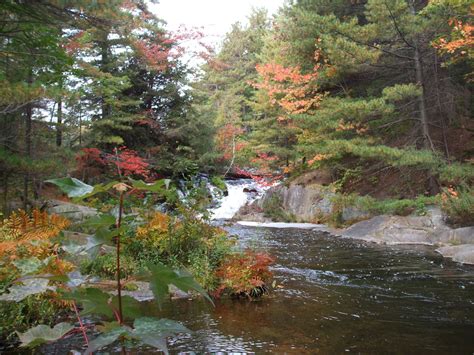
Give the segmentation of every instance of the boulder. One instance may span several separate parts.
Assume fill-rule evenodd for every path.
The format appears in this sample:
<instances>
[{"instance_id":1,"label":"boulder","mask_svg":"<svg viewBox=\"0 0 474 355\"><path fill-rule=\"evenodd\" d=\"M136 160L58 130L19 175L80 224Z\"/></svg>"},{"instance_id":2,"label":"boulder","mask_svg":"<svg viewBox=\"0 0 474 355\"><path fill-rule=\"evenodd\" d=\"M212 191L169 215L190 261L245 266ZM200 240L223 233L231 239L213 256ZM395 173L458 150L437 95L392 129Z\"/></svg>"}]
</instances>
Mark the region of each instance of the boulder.
<instances>
[{"instance_id":1,"label":"boulder","mask_svg":"<svg viewBox=\"0 0 474 355\"><path fill-rule=\"evenodd\" d=\"M436 251L445 257L450 258L454 261L465 264L474 264L474 244L463 244L459 245L446 246L436 249ZM474 228L472 227L466 227L469 228Z\"/></svg>"},{"instance_id":2,"label":"boulder","mask_svg":"<svg viewBox=\"0 0 474 355\"><path fill-rule=\"evenodd\" d=\"M344 237L358 239L376 243L389 244L414 244L437 245L452 241L456 232L444 224L444 220L440 216L440 211L436 208L432 208L426 216L395 216L381 215L355 224L342 231L341 234ZM460 233L465 233L461 230ZM464 240L468 239L463 237Z\"/></svg>"},{"instance_id":3,"label":"boulder","mask_svg":"<svg viewBox=\"0 0 474 355\"><path fill-rule=\"evenodd\" d=\"M74 223L83 221L86 219L97 215L98 211L94 208L89 207L68 202L57 200L49 200L47 203L48 207L47 209L48 213L53 214L61 215L69 219Z\"/></svg>"}]
</instances>

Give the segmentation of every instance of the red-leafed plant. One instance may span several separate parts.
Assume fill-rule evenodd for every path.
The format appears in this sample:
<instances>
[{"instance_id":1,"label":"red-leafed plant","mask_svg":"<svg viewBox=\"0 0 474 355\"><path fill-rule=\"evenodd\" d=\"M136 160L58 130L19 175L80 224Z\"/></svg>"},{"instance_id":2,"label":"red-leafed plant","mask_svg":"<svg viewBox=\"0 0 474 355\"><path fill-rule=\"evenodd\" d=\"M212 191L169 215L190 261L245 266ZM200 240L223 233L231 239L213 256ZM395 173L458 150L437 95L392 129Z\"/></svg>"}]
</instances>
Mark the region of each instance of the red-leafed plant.
<instances>
[{"instance_id":1,"label":"red-leafed plant","mask_svg":"<svg viewBox=\"0 0 474 355\"><path fill-rule=\"evenodd\" d=\"M215 275L220 279L220 284L214 293L214 297L219 297L224 293L228 293L232 296L237 297L256 298L262 295L268 291L268 284L272 276L269 267L274 261L267 253L259 253L249 250L242 253L231 255L226 262L219 267Z\"/></svg>"},{"instance_id":2,"label":"red-leafed plant","mask_svg":"<svg viewBox=\"0 0 474 355\"><path fill-rule=\"evenodd\" d=\"M148 178L150 174L149 165L144 159L140 157L136 151L129 149L125 147L115 148L115 155L109 155L109 159L110 163L116 166L118 172L124 176L134 176L139 177Z\"/></svg>"},{"instance_id":3,"label":"red-leafed plant","mask_svg":"<svg viewBox=\"0 0 474 355\"><path fill-rule=\"evenodd\" d=\"M110 154L102 151L97 148L83 148L80 153L76 156L77 168L78 171L83 178L101 174L108 172L114 175L127 176L146 179L150 177L150 165L133 150L125 147L115 148L114 153Z\"/></svg>"}]
</instances>

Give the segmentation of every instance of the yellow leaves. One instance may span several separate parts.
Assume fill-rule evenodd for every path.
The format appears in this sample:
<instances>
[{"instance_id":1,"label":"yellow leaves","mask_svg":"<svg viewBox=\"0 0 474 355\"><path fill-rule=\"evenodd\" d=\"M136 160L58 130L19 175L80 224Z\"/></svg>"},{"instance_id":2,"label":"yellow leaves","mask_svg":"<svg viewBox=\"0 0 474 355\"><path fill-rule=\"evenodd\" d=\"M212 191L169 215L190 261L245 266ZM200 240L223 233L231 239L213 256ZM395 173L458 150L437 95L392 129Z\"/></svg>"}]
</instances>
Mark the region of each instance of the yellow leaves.
<instances>
[{"instance_id":1,"label":"yellow leaves","mask_svg":"<svg viewBox=\"0 0 474 355\"><path fill-rule=\"evenodd\" d=\"M137 227L136 238L142 240L149 241L153 244L158 244L165 238L166 238L171 219L168 215L159 212L155 212L152 219L143 227Z\"/></svg>"}]
</instances>

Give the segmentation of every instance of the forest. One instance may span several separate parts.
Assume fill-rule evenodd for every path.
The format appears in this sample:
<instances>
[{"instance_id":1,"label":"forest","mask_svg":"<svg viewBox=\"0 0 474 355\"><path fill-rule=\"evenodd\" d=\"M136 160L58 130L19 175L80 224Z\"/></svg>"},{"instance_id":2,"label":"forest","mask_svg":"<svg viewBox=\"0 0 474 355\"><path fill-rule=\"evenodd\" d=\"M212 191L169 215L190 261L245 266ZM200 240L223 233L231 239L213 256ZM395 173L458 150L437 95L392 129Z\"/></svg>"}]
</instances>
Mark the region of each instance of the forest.
<instances>
[{"instance_id":1,"label":"forest","mask_svg":"<svg viewBox=\"0 0 474 355\"><path fill-rule=\"evenodd\" d=\"M272 279L275 262L273 254L252 246L243 248L225 223L215 223L209 210L228 195L235 179L251 179L264 191L272 186L310 179L331 192L331 212L304 221L343 229L365 218L358 215L349 221L343 219L343 211L352 208L374 215L426 215L428 206L438 206L451 229L474 226L474 129L472 92L474 85L474 4L469 0L287 0L272 16L264 8L254 8L245 22L235 22L217 47L209 45L201 29L183 27L172 32L150 6L157 0L6 0L0 2L0 308L0 351L39 346L47 354L76 348L89 354L117 343L123 349L133 349L140 344L167 352L167 338L191 331L181 323L161 317L173 297L181 292L212 309L223 297L258 302L279 287ZM262 207L266 217L278 222L301 222L283 209L283 202L275 198ZM142 292L147 287L160 316L153 317L133 294ZM57 340L60 348L47 348Z\"/></svg>"}]
</instances>

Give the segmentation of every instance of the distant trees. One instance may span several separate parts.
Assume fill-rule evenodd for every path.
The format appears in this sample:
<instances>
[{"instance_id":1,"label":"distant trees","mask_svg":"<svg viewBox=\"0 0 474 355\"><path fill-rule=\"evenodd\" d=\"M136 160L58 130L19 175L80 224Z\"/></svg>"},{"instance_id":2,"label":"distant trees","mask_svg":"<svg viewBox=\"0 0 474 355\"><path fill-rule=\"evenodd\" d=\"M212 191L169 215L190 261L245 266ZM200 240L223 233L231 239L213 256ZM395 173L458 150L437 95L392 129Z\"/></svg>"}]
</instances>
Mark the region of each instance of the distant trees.
<instances>
[{"instance_id":1,"label":"distant trees","mask_svg":"<svg viewBox=\"0 0 474 355\"><path fill-rule=\"evenodd\" d=\"M9 209L9 201L21 199L24 208L29 207L38 196L44 178L51 175L65 175L73 170L75 149L83 147L99 147L111 153L115 147L127 146L140 152L154 168L159 168L163 174L179 175L191 173L204 168L195 162L209 150L206 141L212 141L212 123L192 118L191 97L189 93L189 69L181 61L183 50L181 41L199 39L201 35L195 32L170 33L164 29L164 23L147 9L146 2L141 0L117 0L102 2L88 0L72 1L18 1L10 0L0 3L1 22L0 27L0 151L1 190L4 212Z\"/></svg>"},{"instance_id":2,"label":"distant trees","mask_svg":"<svg viewBox=\"0 0 474 355\"><path fill-rule=\"evenodd\" d=\"M421 193L437 193L441 185L473 181L474 167L467 162L472 155L472 108L469 104L472 87L472 9L468 1L441 0L437 1L399 0L393 1L380 0L352 1L300 0L285 5L275 16L271 27L266 27L254 57L245 50L243 58L255 58L245 64L255 64L255 69L235 76L248 87L231 91L234 74L242 63L225 56L229 51L227 45L232 43L231 48L240 48L235 36L236 28L228 34L221 51L215 58L224 60L213 64L219 69L207 69L201 85L215 88L215 92L209 91L209 99L216 109L223 108L223 113L215 118L218 126L224 117L232 115L231 122L244 122L245 129L238 140L248 142L244 161L270 163L273 168L283 170L329 167L335 179L357 181L343 177L359 170L360 177L369 175L376 191L383 179L396 179L399 183L395 195L413 195ZM248 102L248 110L235 103ZM242 33L237 38L246 38Z\"/></svg>"}]
</instances>

